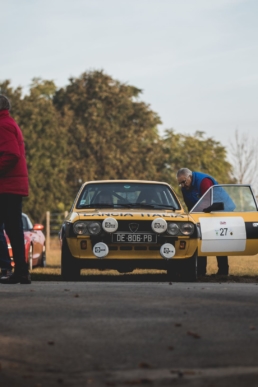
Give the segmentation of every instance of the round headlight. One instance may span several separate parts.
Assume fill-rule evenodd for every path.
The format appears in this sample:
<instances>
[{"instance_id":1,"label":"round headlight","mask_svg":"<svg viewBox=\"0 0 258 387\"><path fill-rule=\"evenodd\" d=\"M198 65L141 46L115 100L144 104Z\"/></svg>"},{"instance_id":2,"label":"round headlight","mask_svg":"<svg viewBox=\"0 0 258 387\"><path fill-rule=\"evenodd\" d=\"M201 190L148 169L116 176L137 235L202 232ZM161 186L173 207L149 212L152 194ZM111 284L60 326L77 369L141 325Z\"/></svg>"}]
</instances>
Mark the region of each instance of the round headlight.
<instances>
[{"instance_id":1,"label":"round headlight","mask_svg":"<svg viewBox=\"0 0 258 387\"><path fill-rule=\"evenodd\" d=\"M194 231L194 224L192 223L184 223L180 224L180 229L182 233L182 234L187 235L192 235Z\"/></svg>"},{"instance_id":2,"label":"round headlight","mask_svg":"<svg viewBox=\"0 0 258 387\"><path fill-rule=\"evenodd\" d=\"M87 234L87 224L84 222L76 222L75 224L74 222L73 229L75 234L82 235Z\"/></svg>"},{"instance_id":3,"label":"round headlight","mask_svg":"<svg viewBox=\"0 0 258 387\"><path fill-rule=\"evenodd\" d=\"M177 224L175 223L168 223L167 232L171 235L177 235L179 232L179 228Z\"/></svg>"},{"instance_id":4,"label":"round headlight","mask_svg":"<svg viewBox=\"0 0 258 387\"><path fill-rule=\"evenodd\" d=\"M88 230L91 235L95 235L99 234L101 230L101 226L99 222L92 222L88 224Z\"/></svg>"}]
</instances>

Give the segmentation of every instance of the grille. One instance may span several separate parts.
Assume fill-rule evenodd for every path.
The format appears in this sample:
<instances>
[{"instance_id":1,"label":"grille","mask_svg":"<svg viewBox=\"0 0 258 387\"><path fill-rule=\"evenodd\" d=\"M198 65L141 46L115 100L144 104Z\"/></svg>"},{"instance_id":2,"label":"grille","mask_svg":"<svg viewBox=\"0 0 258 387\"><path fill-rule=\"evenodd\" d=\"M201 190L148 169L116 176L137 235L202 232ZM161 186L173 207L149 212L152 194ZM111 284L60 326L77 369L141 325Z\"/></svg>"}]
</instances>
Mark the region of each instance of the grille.
<instances>
[{"instance_id":1,"label":"grille","mask_svg":"<svg viewBox=\"0 0 258 387\"><path fill-rule=\"evenodd\" d=\"M143 232L152 233L153 231L151 227L151 221L125 221L121 220L117 223L119 224L118 230L115 232L132 232L129 227L130 222L131 223L134 224L138 224L139 226L137 230L135 233L139 232Z\"/></svg>"}]
</instances>

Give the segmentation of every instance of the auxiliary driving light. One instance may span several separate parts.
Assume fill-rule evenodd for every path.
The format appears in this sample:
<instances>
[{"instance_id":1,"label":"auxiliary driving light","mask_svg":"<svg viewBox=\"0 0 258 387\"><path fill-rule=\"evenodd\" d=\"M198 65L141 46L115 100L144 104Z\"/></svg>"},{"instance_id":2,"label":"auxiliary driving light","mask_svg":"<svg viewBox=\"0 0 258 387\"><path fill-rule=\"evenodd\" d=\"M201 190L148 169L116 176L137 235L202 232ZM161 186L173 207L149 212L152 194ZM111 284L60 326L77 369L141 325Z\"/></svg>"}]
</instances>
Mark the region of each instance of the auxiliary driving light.
<instances>
[{"instance_id":1,"label":"auxiliary driving light","mask_svg":"<svg viewBox=\"0 0 258 387\"><path fill-rule=\"evenodd\" d=\"M175 248L172 244L168 243L165 243L165 244L161 246L160 251L161 256L165 259L169 259L173 257L175 254Z\"/></svg>"},{"instance_id":2,"label":"auxiliary driving light","mask_svg":"<svg viewBox=\"0 0 258 387\"><path fill-rule=\"evenodd\" d=\"M101 242L97 242L93 247L93 251L94 255L98 258L102 258L106 257L109 252L109 248L108 247L105 243Z\"/></svg>"},{"instance_id":3,"label":"auxiliary driving light","mask_svg":"<svg viewBox=\"0 0 258 387\"><path fill-rule=\"evenodd\" d=\"M167 229L167 221L162 218L157 218L153 220L151 224L151 227L153 231L159 234L164 233Z\"/></svg>"},{"instance_id":4,"label":"auxiliary driving light","mask_svg":"<svg viewBox=\"0 0 258 387\"><path fill-rule=\"evenodd\" d=\"M106 232L111 233L115 232L118 228L118 223L116 219L111 217L107 217L109 218L104 219L102 223L102 227Z\"/></svg>"}]
</instances>

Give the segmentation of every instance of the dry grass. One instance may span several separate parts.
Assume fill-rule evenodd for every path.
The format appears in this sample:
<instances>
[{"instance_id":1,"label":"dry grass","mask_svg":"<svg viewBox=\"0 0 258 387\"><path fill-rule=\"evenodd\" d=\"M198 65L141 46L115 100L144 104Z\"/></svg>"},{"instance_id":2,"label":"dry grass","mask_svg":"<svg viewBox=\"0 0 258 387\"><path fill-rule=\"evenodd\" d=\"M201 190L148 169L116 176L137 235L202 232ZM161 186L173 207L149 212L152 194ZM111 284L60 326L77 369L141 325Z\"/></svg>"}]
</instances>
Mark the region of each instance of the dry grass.
<instances>
[{"instance_id":1,"label":"dry grass","mask_svg":"<svg viewBox=\"0 0 258 387\"><path fill-rule=\"evenodd\" d=\"M258 255L253 256L246 256L242 257L238 256L234 257L229 257L230 277L232 280L244 282L257 281L258 279ZM60 276L61 272L60 268L61 262L61 256L59 242L56 238L51 240L51 248L47 255L47 268L34 268L32 274L34 279L51 279L60 280ZM144 278L147 277L156 276L158 280L164 279L166 273L165 271L151 270L136 270L132 273L125 274L121 274L114 270L99 271L99 270L92 269L90 270L82 270L81 274L85 276L95 277L97 278L105 276L106 279L108 276L127 277L131 276ZM208 257L207 273L209 277L217 272L217 262L216 257Z\"/></svg>"}]
</instances>

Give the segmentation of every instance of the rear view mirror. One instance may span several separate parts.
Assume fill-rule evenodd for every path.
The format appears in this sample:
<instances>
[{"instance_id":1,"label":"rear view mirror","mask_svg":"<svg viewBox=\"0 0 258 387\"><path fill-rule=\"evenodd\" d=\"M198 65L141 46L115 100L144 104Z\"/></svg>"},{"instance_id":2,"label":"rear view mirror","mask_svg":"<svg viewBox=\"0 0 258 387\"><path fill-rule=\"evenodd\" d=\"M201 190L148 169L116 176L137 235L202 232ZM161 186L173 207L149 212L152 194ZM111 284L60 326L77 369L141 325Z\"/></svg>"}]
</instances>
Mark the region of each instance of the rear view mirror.
<instances>
[{"instance_id":1,"label":"rear view mirror","mask_svg":"<svg viewBox=\"0 0 258 387\"><path fill-rule=\"evenodd\" d=\"M224 203L222 202L216 202L214 203L208 207L202 210L204 211L202 212L209 213L213 211L223 211L224 209Z\"/></svg>"}]
</instances>

